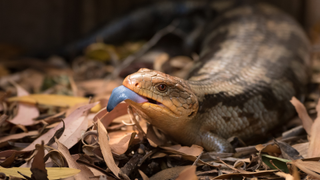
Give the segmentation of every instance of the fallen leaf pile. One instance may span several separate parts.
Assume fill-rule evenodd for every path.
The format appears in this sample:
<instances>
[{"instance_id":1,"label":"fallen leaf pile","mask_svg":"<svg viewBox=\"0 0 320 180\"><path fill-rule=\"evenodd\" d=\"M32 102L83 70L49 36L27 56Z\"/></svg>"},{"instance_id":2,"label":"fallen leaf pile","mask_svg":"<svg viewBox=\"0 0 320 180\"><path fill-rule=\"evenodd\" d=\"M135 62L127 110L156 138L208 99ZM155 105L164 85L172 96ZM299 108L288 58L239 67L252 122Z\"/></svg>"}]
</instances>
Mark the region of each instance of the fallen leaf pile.
<instances>
[{"instance_id":1,"label":"fallen leaf pile","mask_svg":"<svg viewBox=\"0 0 320 180\"><path fill-rule=\"evenodd\" d=\"M171 141L160 131L145 121L129 106L125 103L120 103L112 112L107 112L105 108L112 90L121 84L124 77L146 65L179 77L185 77L189 69L194 65L190 57L183 56L171 57L165 53L152 53L153 63L142 55L150 53L139 49L145 47L145 42L132 42L119 46L107 45L100 42L90 45L85 51L85 55L74 58L72 62L68 64L63 58L55 56L45 59L30 59L22 58L15 60L0 60L0 100L0 179L9 179L13 180L24 179L40 180L45 179L73 179L77 180L110 179L132 179L155 180L176 179L180 180L245 178L264 179L320 179L320 101L319 103L320 61L319 54L315 53L314 58L314 70L311 84L317 87L307 95L307 102L303 104L293 96L291 102L295 107L299 116L270 133L270 138L263 138L250 142L243 142L236 137L228 139L236 147L234 153L205 152L202 147L195 145L190 147L181 145ZM126 65L127 61L119 61L128 56L132 64Z\"/></svg>"}]
</instances>

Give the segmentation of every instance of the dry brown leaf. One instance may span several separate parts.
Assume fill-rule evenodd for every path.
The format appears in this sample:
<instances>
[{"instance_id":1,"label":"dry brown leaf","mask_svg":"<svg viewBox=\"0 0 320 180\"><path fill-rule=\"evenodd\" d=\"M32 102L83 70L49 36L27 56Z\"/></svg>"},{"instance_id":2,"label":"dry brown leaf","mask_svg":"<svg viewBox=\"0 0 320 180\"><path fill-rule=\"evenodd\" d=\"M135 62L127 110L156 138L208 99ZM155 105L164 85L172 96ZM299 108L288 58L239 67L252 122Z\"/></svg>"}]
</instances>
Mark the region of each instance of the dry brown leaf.
<instances>
[{"instance_id":1,"label":"dry brown leaf","mask_svg":"<svg viewBox=\"0 0 320 180\"><path fill-rule=\"evenodd\" d=\"M65 125L65 129L66 129L72 128L71 129L73 128L71 127L74 123L76 121L84 114L82 113L90 109L98 103L93 103L91 104L85 105L77 109L71 114L66 118L64 119ZM24 151L33 150L35 145L41 143L39 142L43 141L46 143L52 138L56 131L62 127L63 125L62 121L61 123L54 128L50 130L46 133L41 136L34 141L27 147L23 149ZM67 147L71 147L75 144L66 144ZM79 137L73 137L77 139Z\"/></svg>"},{"instance_id":2,"label":"dry brown leaf","mask_svg":"<svg viewBox=\"0 0 320 180\"><path fill-rule=\"evenodd\" d=\"M136 134L135 132L119 131L117 132L113 132L109 133L109 141L112 152L119 155L123 154L126 152L130 145L130 142L135 138Z\"/></svg>"},{"instance_id":3,"label":"dry brown leaf","mask_svg":"<svg viewBox=\"0 0 320 180\"><path fill-rule=\"evenodd\" d=\"M112 121L116 118L124 115L127 114L128 104L124 103L121 103L117 105L111 112L107 112L106 108L103 109L98 112L95 116L93 120L95 121L100 120L103 125L107 128Z\"/></svg>"},{"instance_id":4,"label":"dry brown leaf","mask_svg":"<svg viewBox=\"0 0 320 180\"><path fill-rule=\"evenodd\" d=\"M166 144L167 140L164 134L160 134L155 132L154 126L150 125L147 128L147 139L151 146L156 147L161 146Z\"/></svg>"},{"instance_id":5,"label":"dry brown leaf","mask_svg":"<svg viewBox=\"0 0 320 180\"><path fill-rule=\"evenodd\" d=\"M295 149L290 145L284 142L279 141L275 141L276 145L277 144L281 150L281 152L282 158L290 160L301 159L303 158L296 149Z\"/></svg>"},{"instance_id":6,"label":"dry brown leaf","mask_svg":"<svg viewBox=\"0 0 320 180\"><path fill-rule=\"evenodd\" d=\"M25 126L32 125L36 122L33 119L39 116L39 112L37 108L33 105L23 104L24 103L19 103L18 106L18 112L16 116L11 120L9 121L10 123L23 125Z\"/></svg>"},{"instance_id":7,"label":"dry brown leaf","mask_svg":"<svg viewBox=\"0 0 320 180\"><path fill-rule=\"evenodd\" d=\"M49 150L51 151L47 150L49 151L45 156L44 158L45 162L47 161L50 156L51 161L56 165L59 167L63 167L65 165L65 161L62 154L59 151L55 150Z\"/></svg>"},{"instance_id":8,"label":"dry brown leaf","mask_svg":"<svg viewBox=\"0 0 320 180\"><path fill-rule=\"evenodd\" d=\"M175 166L177 167L169 168L165 169L157 173L148 179L153 180L167 180L177 178L180 173L187 168L191 167L189 166Z\"/></svg>"},{"instance_id":9,"label":"dry brown leaf","mask_svg":"<svg viewBox=\"0 0 320 180\"><path fill-rule=\"evenodd\" d=\"M313 123L312 119L310 117L307 112L306 108L304 106L299 100L294 97L293 96L290 102L292 103L296 110L299 116L302 121L303 126L306 131L308 134L309 136L311 133L311 127Z\"/></svg>"},{"instance_id":10,"label":"dry brown leaf","mask_svg":"<svg viewBox=\"0 0 320 180\"><path fill-rule=\"evenodd\" d=\"M287 180L296 180L298 179L294 179L294 177L290 174L289 174L282 172L276 172L275 174L286 179Z\"/></svg>"},{"instance_id":11,"label":"dry brown leaf","mask_svg":"<svg viewBox=\"0 0 320 180\"><path fill-rule=\"evenodd\" d=\"M260 151L266 153L267 153L271 155L277 154L281 154L281 151L278 145L274 144L263 145L259 144L260 145L256 145L255 147L260 153Z\"/></svg>"},{"instance_id":12,"label":"dry brown leaf","mask_svg":"<svg viewBox=\"0 0 320 180\"><path fill-rule=\"evenodd\" d=\"M61 143L56 139L55 140L58 146L58 149L63 155L67 162L69 167L72 168L76 169L80 169L81 170L79 174L74 175L75 180L86 180L91 178L92 176L93 178L93 173L85 166L78 164L70 154L69 150Z\"/></svg>"},{"instance_id":13,"label":"dry brown leaf","mask_svg":"<svg viewBox=\"0 0 320 180\"><path fill-rule=\"evenodd\" d=\"M142 171L138 169L139 173L141 176L143 180L149 180L149 177L148 176L143 173L145 172L142 172Z\"/></svg>"},{"instance_id":14,"label":"dry brown leaf","mask_svg":"<svg viewBox=\"0 0 320 180\"><path fill-rule=\"evenodd\" d=\"M104 160L108 167L114 174L115 176L119 178L120 171L121 171L117 165L116 165L114 160L113 157L109 143L108 136L108 134L104 126L101 122L100 120L97 121L98 125L98 132L100 148L102 152Z\"/></svg>"},{"instance_id":15,"label":"dry brown leaf","mask_svg":"<svg viewBox=\"0 0 320 180\"><path fill-rule=\"evenodd\" d=\"M12 140L16 140L21 139L28 136L34 136L39 134L39 132L37 131L28 131L30 132L26 132L15 134L10 135L3 137L0 138L0 144L4 142Z\"/></svg>"},{"instance_id":16,"label":"dry brown leaf","mask_svg":"<svg viewBox=\"0 0 320 180\"><path fill-rule=\"evenodd\" d=\"M24 151L10 150L4 150L6 151L1 151L0 153L0 157L3 158L3 157L5 158L9 157L14 153L17 155L21 155L25 154L28 155L32 152L28 151Z\"/></svg>"},{"instance_id":17,"label":"dry brown leaf","mask_svg":"<svg viewBox=\"0 0 320 180\"><path fill-rule=\"evenodd\" d=\"M44 156L44 147L43 142L41 145L37 144L36 147L36 151L37 151L36 155L35 155L30 169L32 173L31 178L37 180L44 179L42 180L47 180L48 178L48 176L47 171L45 167Z\"/></svg>"},{"instance_id":18,"label":"dry brown leaf","mask_svg":"<svg viewBox=\"0 0 320 180\"><path fill-rule=\"evenodd\" d=\"M10 122L14 124L18 124L26 126L34 124L35 122L33 119L39 116L39 112L38 108L33 105L29 104L19 103L18 106L18 110L17 114L14 118L9 121ZM29 94L28 92L18 85L14 83L15 86L17 90L17 96L20 97L24 96L28 96Z\"/></svg>"},{"instance_id":19,"label":"dry brown leaf","mask_svg":"<svg viewBox=\"0 0 320 180\"><path fill-rule=\"evenodd\" d=\"M67 117L73 112L80 107L84 105L88 104L89 101L85 103L79 103L73 106L68 108L65 112L65 117Z\"/></svg>"},{"instance_id":20,"label":"dry brown leaf","mask_svg":"<svg viewBox=\"0 0 320 180\"><path fill-rule=\"evenodd\" d=\"M309 146L309 142L304 142L306 143L301 143L292 145L292 147L296 149L299 153L300 155L304 157L308 157Z\"/></svg>"},{"instance_id":21,"label":"dry brown leaf","mask_svg":"<svg viewBox=\"0 0 320 180\"><path fill-rule=\"evenodd\" d=\"M176 180L198 180L198 178L196 174L195 175L196 170L196 166L192 166L188 167L181 172Z\"/></svg>"},{"instance_id":22,"label":"dry brown leaf","mask_svg":"<svg viewBox=\"0 0 320 180\"><path fill-rule=\"evenodd\" d=\"M310 175L318 179L320 179L320 162L318 161L303 161L299 159L297 160L296 160L289 162L291 164L297 167L301 170Z\"/></svg>"},{"instance_id":23,"label":"dry brown leaf","mask_svg":"<svg viewBox=\"0 0 320 180\"><path fill-rule=\"evenodd\" d=\"M320 136L320 99L316 107L317 113L317 117L311 127L309 142L308 157L309 158L315 157L319 157L320 155L320 140L319 142Z\"/></svg>"},{"instance_id":24,"label":"dry brown leaf","mask_svg":"<svg viewBox=\"0 0 320 180\"><path fill-rule=\"evenodd\" d=\"M165 147L160 147L162 148L169 151L174 152L179 152L187 155L194 156L195 156L195 157L200 155L203 151L203 147L196 145L192 145L191 147L187 146L175 145L171 146Z\"/></svg>"},{"instance_id":25,"label":"dry brown leaf","mask_svg":"<svg viewBox=\"0 0 320 180\"><path fill-rule=\"evenodd\" d=\"M191 161L197 161L197 163L210 166L212 167L216 167L217 169L217 166L205 162L200 159L197 159L197 155L198 156L202 153L203 149L201 146L195 145L190 146L192 147L177 145L173 145L175 146L164 147L160 147L166 151L164 152L171 154L170 156L181 156L183 159Z\"/></svg>"},{"instance_id":26,"label":"dry brown leaf","mask_svg":"<svg viewBox=\"0 0 320 180\"><path fill-rule=\"evenodd\" d=\"M17 155L17 152L13 152L10 156L0 163L0 166L3 167L11 167L13 162L14 162Z\"/></svg>"},{"instance_id":27,"label":"dry brown leaf","mask_svg":"<svg viewBox=\"0 0 320 180\"><path fill-rule=\"evenodd\" d=\"M65 130L63 134L59 139L59 141L65 145L66 145L67 148L70 148L78 142L81 138L81 137L86 131L88 127L88 123L89 117L83 116L79 118L72 121L71 122L65 129Z\"/></svg>"}]
</instances>

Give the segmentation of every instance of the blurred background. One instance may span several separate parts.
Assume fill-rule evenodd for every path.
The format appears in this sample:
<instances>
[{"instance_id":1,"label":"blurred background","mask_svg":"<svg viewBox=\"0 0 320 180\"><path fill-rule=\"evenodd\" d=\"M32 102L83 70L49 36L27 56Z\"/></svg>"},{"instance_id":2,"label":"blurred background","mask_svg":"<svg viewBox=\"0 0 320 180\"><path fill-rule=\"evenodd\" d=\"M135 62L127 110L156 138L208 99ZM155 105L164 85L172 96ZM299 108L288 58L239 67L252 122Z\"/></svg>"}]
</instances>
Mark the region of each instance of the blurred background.
<instances>
[{"instance_id":1,"label":"blurred background","mask_svg":"<svg viewBox=\"0 0 320 180\"><path fill-rule=\"evenodd\" d=\"M87 35L115 18L125 14L133 10L155 2L160 0L70 0L66 1L62 0L47 1L41 0L17 0L13 1L7 0L0 0L0 58L13 58L25 52L39 52L60 47ZM308 31L312 28L319 26L320 18L320 0L266 0L270 3L284 10L296 18Z\"/></svg>"},{"instance_id":2,"label":"blurred background","mask_svg":"<svg viewBox=\"0 0 320 180\"><path fill-rule=\"evenodd\" d=\"M10 84L11 80L15 81L31 93L52 93L79 96L92 96L108 98L113 88L120 85L124 77L142 68L149 68L164 72L182 78L186 78L194 62L199 56L195 53L186 52L187 48L183 47L184 43L188 42L189 35L184 34L178 28L172 32L162 33L163 29L168 30L173 21L170 12L165 10L157 3L178 4L173 2L184 2L186 1L144 0L58 0L51 1L37 0L17 0L13 1L5 0L0 0L0 98L3 91L3 97L9 96L5 91L15 95L15 88ZM312 42L312 58L320 60L320 10L320 0L259 0L267 2L285 11L297 20L306 31ZM120 37L125 41L120 44L99 41L93 33L105 26L113 31L108 35L109 39ZM127 37L136 33L145 35L147 31L151 31L149 38L154 34L161 36L157 39L133 41ZM312 83L320 83L320 61L314 61ZM201 4L200 15L207 13L203 10L203 4L219 1L225 2L228 0L195 0L186 7L194 7L195 3ZM192 28L198 27L199 16L182 16L179 20L183 26L184 18L191 23ZM82 39L88 39L91 34L91 39L77 48L77 52L67 50L69 45ZM135 18L134 25L129 25L129 31L123 30L123 25L129 24ZM162 23L162 18L167 24L161 27L153 28ZM148 16L157 16L156 22L151 18L151 24ZM84 87L83 82L89 82L88 87ZM156 7L160 13L155 13ZM141 9L150 10L142 12ZM312 102L311 108L316 104ZM99 80L92 84L93 80ZM125 18L119 20L120 16ZM63 52L66 48L67 52Z\"/></svg>"}]
</instances>

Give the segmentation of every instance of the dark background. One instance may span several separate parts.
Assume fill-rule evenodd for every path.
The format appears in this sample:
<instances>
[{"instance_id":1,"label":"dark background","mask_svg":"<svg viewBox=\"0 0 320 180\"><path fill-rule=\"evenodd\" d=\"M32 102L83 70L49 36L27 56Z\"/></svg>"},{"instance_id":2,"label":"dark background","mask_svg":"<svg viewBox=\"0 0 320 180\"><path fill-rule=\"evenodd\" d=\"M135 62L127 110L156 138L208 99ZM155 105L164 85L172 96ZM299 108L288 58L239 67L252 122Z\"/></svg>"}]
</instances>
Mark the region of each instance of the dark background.
<instances>
[{"instance_id":1,"label":"dark background","mask_svg":"<svg viewBox=\"0 0 320 180\"><path fill-rule=\"evenodd\" d=\"M0 0L0 54L5 54L12 50L20 50L26 52L32 52L41 51L58 47L82 37L100 27L112 19L140 7L141 7L158 0L49 0ZM284 10L293 16L306 28L314 24L319 18L319 14L320 4L319 0L265 0L268 2L275 5Z\"/></svg>"}]
</instances>

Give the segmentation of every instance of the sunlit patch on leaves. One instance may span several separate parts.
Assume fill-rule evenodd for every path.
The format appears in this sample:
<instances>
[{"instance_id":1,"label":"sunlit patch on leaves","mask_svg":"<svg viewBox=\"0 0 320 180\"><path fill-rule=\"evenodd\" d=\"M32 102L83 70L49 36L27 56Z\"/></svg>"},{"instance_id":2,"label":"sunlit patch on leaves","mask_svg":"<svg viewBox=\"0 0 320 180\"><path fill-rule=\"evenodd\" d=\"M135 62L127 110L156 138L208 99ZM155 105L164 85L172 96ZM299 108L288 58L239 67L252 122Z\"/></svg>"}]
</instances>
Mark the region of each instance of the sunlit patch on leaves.
<instances>
[{"instance_id":1,"label":"sunlit patch on leaves","mask_svg":"<svg viewBox=\"0 0 320 180\"><path fill-rule=\"evenodd\" d=\"M71 107L77 104L83 103L87 103L89 102L89 98L78 97L59 95L39 94L32 94L30 95L25 96L13 97L6 100L10 102L16 101L33 104L41 104L54 106L65 107ZM95 112L96 112L102 108L99 106L98 106L91 110Z\"/></svg>"},{"instance_id":2,"label":"sunlit patch on leaves","mask_svg":"<svg viewBox=\"0 0 320 180\"><path fill-rule=\"evenodd\" d=\"M74 175L80 172L80 170L78 169L69 168L47 167L48 177L48 179L55 179L66 178ZM29 177L31 177L31 173L30 168L18 168L20 167L12 168L4 168L0 167L0 171L8 176L18 177L22 178L22 177L18 172L25 175Z\"/></svg>"}]
</instances>

